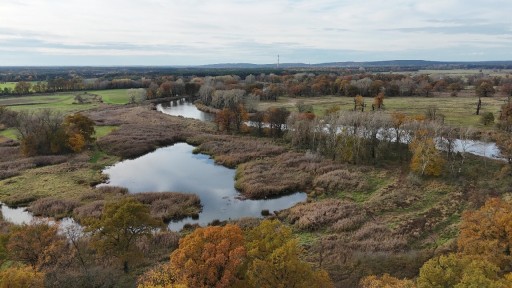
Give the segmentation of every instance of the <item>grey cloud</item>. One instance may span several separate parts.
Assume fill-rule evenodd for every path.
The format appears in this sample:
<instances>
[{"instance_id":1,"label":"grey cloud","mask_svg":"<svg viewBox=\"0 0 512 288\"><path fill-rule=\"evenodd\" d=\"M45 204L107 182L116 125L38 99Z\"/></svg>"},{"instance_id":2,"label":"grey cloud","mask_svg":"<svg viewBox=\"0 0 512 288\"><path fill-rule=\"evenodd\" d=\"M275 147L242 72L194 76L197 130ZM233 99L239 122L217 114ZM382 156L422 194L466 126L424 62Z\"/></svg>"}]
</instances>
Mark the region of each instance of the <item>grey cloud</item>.
<instances>
[{"instance_id":1,"label":"grey cloud","mask_svg":"<svg viewBox=\"0 0 512 288\"><path fill-rule=\"evenodd\" d=\"M502 24L476 24L471 25L461 25L439 26L430 26L405 28L389 29L383 29L380 31L394 31L408 33L415 33L422 32L429 33L452 34L472 34L495 35L512 35L512 30L510 25Z\"/></svg>"}]
</instances>

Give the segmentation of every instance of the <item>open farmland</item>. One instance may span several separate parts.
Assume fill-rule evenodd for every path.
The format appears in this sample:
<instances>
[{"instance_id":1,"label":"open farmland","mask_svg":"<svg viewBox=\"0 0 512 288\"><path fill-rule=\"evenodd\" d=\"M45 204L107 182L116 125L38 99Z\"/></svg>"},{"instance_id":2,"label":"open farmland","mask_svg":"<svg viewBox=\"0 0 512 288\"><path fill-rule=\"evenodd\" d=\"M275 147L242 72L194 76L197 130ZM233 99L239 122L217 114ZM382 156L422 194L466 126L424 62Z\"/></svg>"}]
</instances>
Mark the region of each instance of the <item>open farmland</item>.
<instances>
[{"instance_id":1,"label":"open farmland","mask_svg":"<svg viewBox=\"0 0 512 288\"><path fill-rule=\"evenodd\" d=\"M476 105L478 100L476 96L474 97L393 97L385 98L384 103L384 110L386 113L399 112L411 115L424 114L429 107L436 107L439 113L444 115L446 123L450 125L465 126L469 126L485 128L480 122L480 116L475 115ZM260 103L258 109L263 111L271 107L284 107L291 111L297 111L296 104L302 102L307 105L312 105L316 115L324 115L326 110L335 106L339 106L343 110L353 110L354 106L354 99L350 97L336 96L325 96L321 97L300 98L282 97L275 101L264 101ZM490 112L497 116L502 106L506 101L506 97L496 96L482 99L482 108L481 113ZM366 109L371 109L372 98L365 98L367 105Z\"/></svg>"}]
</instances>

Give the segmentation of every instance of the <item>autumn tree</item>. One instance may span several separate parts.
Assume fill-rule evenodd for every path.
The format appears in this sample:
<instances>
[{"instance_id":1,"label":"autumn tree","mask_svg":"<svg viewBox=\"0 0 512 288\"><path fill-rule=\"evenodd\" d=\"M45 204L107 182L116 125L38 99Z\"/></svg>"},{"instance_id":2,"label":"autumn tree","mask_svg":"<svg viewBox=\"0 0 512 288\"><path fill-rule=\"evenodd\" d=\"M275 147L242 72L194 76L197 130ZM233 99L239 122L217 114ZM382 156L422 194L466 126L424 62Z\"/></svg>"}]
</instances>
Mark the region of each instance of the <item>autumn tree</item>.
<instances>
[{"instance_id":1,"label":"autumn tree","mask_svg":"<svg viewBox=\"0 0 512 288\"><path fill-rule=\"evenodd\" d=\"M29 93L32 86L30 82L20 81L21 82L17 82L15 86L13 92L19 95L27 94Z\"/></svg>"},{"instance_id":2,"label":"autumn tree","mask_svg":"<svg viewBox=\"0 0 512 288\"><path fill-rule=\"evenodd\" d=\"M445 161L440 152L436 147L435 138L428 133L426 129L422 129L417 131L415 136L412 141L409 145L409 148L413 154L412 157L410 166L412 171L418 174L423 175L437 176L441 175L442 169Z\"/></svg>"},{"instance_id":3,"label":"autumn tree","mask_svg":"<svg viewBox=\"0 0 512 288\"><path fill-rule=\"evenodd\" d=\"M66 116L64 119L63 126L64 129L68 138L67 144L70 149L75 152L80 152L85 146L94 142L95 140L94 136L93 136L95 132L94 127L95 122L80 113L75 114Z\"/></svg>"},{"instance_id":4,"label":"autumn tree","mask_svg":"<svg viewBox=\"0 0 512 288\"><path fill-rule=\"evenodd\" d=\"M186 236L180 240L179 248L172 253L171 258L171 265L172 269L176 274L178 281L185 284L189 287L231 287L240 282L241 278L239 271L246 255L246 250L244 246L244 237L242 231L238 226L229 224L223 227L215 226L203 228L198 228L192 233Z\"/></svg>"},{"instance_id":5,"label":"autumn tree","mask_svg":"<svg viewBox=\"0 0 512 288\"><path fill-rule=\"evenodd\" d=\"M384 106L384 94L385 93L381 92L376 96L375 95L374 100L372 106L372 110L376 110L374 109L381 110Z\"/></svg>"},{"instance_id":6,"label":"autumn tree","mask_svg":"<svg viewBox=\"0 0 512 288\"><path fill-rule=\"evenodd\" d=\"M304 287L334 287L327 273L322 270L314 270L308 263L304 262L299 258L302 252L298 243L292 236L291 230L282 224L277 220L265 220L258 226L249 231L247 235L247 264L246 280L249 287L267 288Z\"/></svg>"},{"instance_id":7,"label":"autumn tree","mask_svg":"<svg viewBox=\"0 0 512 288\"><path fill-rule=\"evenodd\" d=\"M449 84L447 88L451 93L451 96L457 96L457 95L463 88L462 84L458 83L460 82L455 82L450 84Z\"/></svg>"},{"instance_id":8,"label":"autumn tree","mask_svg":"<svg viewBox=\"0 0 512 288\"><path fill-rule=\"evenodd\" d=\"M457 241L459 252L465 254L479 256L498 266L505 271L512 271L512 256L510 252L512 248L512 231L511 227L512 219L512 205L498 198L494 198L488 200L483 207L475 211L468 211L463 214L460 230L460 234Z\"/></svg>"},{"instance_id":9,"label":"autumn tree","mask_svg":"<svg viewBox=\"0 0 512 288\"><path fill-rule=\"evenodd\" d=\"M494 95L495 91L493 84L489 81L484 81L474 89L478 97L476 115L479 115L482 104L481 98L484 97L489 97L493 95Z\"/></svg>"},{"instance_id":10,"label":"autumn tree","mask_svg":"<svg viewBox=\"0 0 512 288\"><path fill-rule=\"evenodd\" d=\"M188 288L185 284L178 283L177 277L174 270L172 268L170 263L164 263L146 272L138 278L137 283L137 288Z\"/></svg>"},{"instance_id":11,"label":"autumn tree","mask_svg":"<svg viewBox=\"0 0 512 288\"><path fill-rule=\"evenodd\" d=\"M19 262L30 265L33 270L39 270L49 265L54 265L58 260L59 254L65 246L66 242L64 237L58 234L58 230L57 226L42 222L40 223L34 223L30 225L24 225L15 229L11 234L7 243L8 254L10 259Z\"/></svg>"},{"instance_id":12,"label":"autumn tree","mask_svg":"<svg viewBox=\"0 0 512 288\"><path fill-rule=\"evenodd\" d=\"M456 287L476 287L499 288L506 288L504 280L499 278L499 268L491 263L485 260L468 256L455 254L439 256L429 260L422 266L417 282L418 288L433 288Z\"/></svg>"},{"instance_id":13,"label":"autumn tree","mask_svg":"<svg viewBox=\"0 0 512 288\"><path fill-rule=\"evenodd\" d=\"M502 106L500 111L499 122L499 128L507 132L512 132L512 103L510 102L503 105Z\"/></svg>"},{"instance_id":14,"label":"autumn tree","mask_svg":"<svg viewBox=\"0 0 512 288\"><path fill-rule=\"evenodd\" d=\"M61 113L49 109L45 109L37 112L31 111L23 111L18 113L17 120L16 129L19 135L23 154L30 156L41 154L55 154L60 153L66 149L67 139L66 134L62 126L63 117Z\"/></svg>"},{"instance_id":15,"label":"autumn tree","mask_svg":"<svg viewBox=\"0 0 512 288\"><path fill-rule=\"evenodd\" d=\"M267 108L266 114L267 112L267 121L269 122L270 130L271 135L275 137L280 137L282 136L282 132L286 129L286 123L287 119L290 114L290 112L284 108L280 107L278 108L272 107L268 109Z\"/></svg>"},{"instance_id":16,"label":"autumn tree","mask_svg":"<svg viewBox=\"0 0 512 288\"><path fill-rule=\"evenodd\" d=\"M359 95L357 95L354 99L354 111L358 111L356 110L361 109L361 112L364 112L365 105L363 96Z\"/></svg>"},{"instance_id":17,"label":"autumn tree","mask_svg":"<svg viewBox=\"0 0 512 288\"><path fill-rule=\"evenodd\" d=\"M359 287L362 288L416 288L414 281L407 279L399 279L389 275L390 274L385 274L379 277L374 275L367 276L360 281Z\"/></svg>"},{"instance_id":18,"label":"autumn tree","mask_svg":"<svg viewBox=\"0 0 512 288\"><path fill-rule=\"evenodd\" d=\"M164 225L161 221L151 217L149 207L130 197L116 202L110 202L105 204L102 215L99 219L89 219L85 222L87 223L86 232L90 232L92 235L91 243L101 254L119 259L125 272L129 272L129 263L139 257L141 253L136 245L136 241L143 237L151 237L153 230Z\"/></svg>"},{"instance_id":19,"label":"autumn tree","mask_svg":"<svg viewBox=\"0 0 512 288\"><path fill-rule=\"evenodd\" d=\"M39 272L35 271L29 266L18 267L14 266L0 271L0 288L28 288L26 287L35 288L41 288L45 287L44 282L44 278L45 276L43 272Z\"/></svg>"}]
</instances>

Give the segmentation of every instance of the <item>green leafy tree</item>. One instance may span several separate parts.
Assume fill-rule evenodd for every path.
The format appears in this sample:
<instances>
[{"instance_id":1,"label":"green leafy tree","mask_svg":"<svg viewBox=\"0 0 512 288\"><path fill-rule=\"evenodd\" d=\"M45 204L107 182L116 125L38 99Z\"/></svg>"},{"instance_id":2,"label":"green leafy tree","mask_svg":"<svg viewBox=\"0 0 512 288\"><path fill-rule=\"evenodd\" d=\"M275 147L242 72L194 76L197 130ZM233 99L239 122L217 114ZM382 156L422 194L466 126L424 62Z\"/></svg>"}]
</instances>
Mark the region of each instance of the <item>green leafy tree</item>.
<instances>
[{"instance_id":1,"label":"green leafy tree","mask_svg":"<svg viewBox=\"0 0 512 288\"><path fill-rule=\"evenodd\" d=\"M141 254L135 243L140 237L151 237L153 230L163 226L163 222L151 217L149 207L132 198L127 198L117 202L106 203L103 212L99 219L88 219L87 224L86 231L92 232L92 245L103 255L116 257L120 260L126 273L129 272L129 264L130 260L136 260Z\"/></svg>"}]
</instances>

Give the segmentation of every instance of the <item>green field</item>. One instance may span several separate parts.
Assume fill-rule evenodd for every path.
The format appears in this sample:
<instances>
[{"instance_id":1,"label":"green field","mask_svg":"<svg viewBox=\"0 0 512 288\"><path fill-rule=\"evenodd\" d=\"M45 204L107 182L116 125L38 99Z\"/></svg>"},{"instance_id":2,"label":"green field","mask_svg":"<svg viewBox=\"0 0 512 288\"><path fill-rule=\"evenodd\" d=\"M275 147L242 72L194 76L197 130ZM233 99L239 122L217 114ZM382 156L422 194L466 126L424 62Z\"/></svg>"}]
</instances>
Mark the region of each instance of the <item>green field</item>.
<instances>
[{"instance_id":1,"label":"green field","mask_svg":"<svg viewBox=\"0 0 512 288\"><path fill-rule=\"evenodd\" d=\"M14 89L14 88L16 84L16 82L6 82L4 83L0 83L0 89L8 88L13 89Z\"/></svg>"},{"instance_id":2,"label":"green field","mask_svg":"<svg viewBox=\"0 0 512 288\"><path fill-rule=\"evenodd\" d=\"M484 127L480 122L480 116L475 115L477 98L467 97L434 97L430 98L422 97L392 97L384 99L385 112L401 112L409 115L424 114L429 106L436 106L440 114L444 115L446 124L465 126ZM325 110L335 105L340 106L342 110L353 110L353 99L348 97L324 96L325 97L297 98L281 97L277 102L267 101L260 103L259 110L265 110L270 107L284 107L292 111L296 111L296 103L302 101L306 104L312 105L316 115L325 115ZM490 112L494 113L495 118L497 118L501 105L505 104L506 97L497 97L482 98L482 106L481 113ZM367 109L371 109L372 98L365 98Z\"/></svg>"},{"instance_id":3,"label":"green field","mask_svg":"<svg viewBox=\"0 0 512 288\"><path fill-rule=\"evenodd\" d=\"M95 103L91 104L73 104L75 96L71 93L64 93L62 94L47 95L29 96L21 96L4 98L0 98L0 106L5 106L12 110L17 111L41 109L55 109L67 113L82 111L90 109L99 106Z\"/></svg>"},{"instance_id":4,"label":"green field","mask_svg":"<svg viewBox=\"0 0 512 288\"><path fill-rule=\"evenodd\" d=\"M112 89L110 90L97 90L89 91L88 93L96 94L97 95L101 96L104 102L104 103L111 104L125 104L129 103L129 98L127 93L128 89Z\"/></svg>"},{"instance_id":5,"label":"green field","mask_svg":"<svg viewBox=\"0 0 512 288\"><path fill-rule=\"evenodd\" d=\"M65 113L69 113L83 111L97 107L102 104L95 102L97 103L75 104L74 105L76 93L82 93L84 98L91 98L86 95L95 94L101 96L105 104L125 104L129 102L129 98L127 94L127 89L118 89L114 90L103 90L86 92L74 92L58 93L50 95L19 96L5 97L0 98L0 106L5 106L16 111L40 109L48 108L52 109L56 109Z\"/></svg>"}]
</instances>

